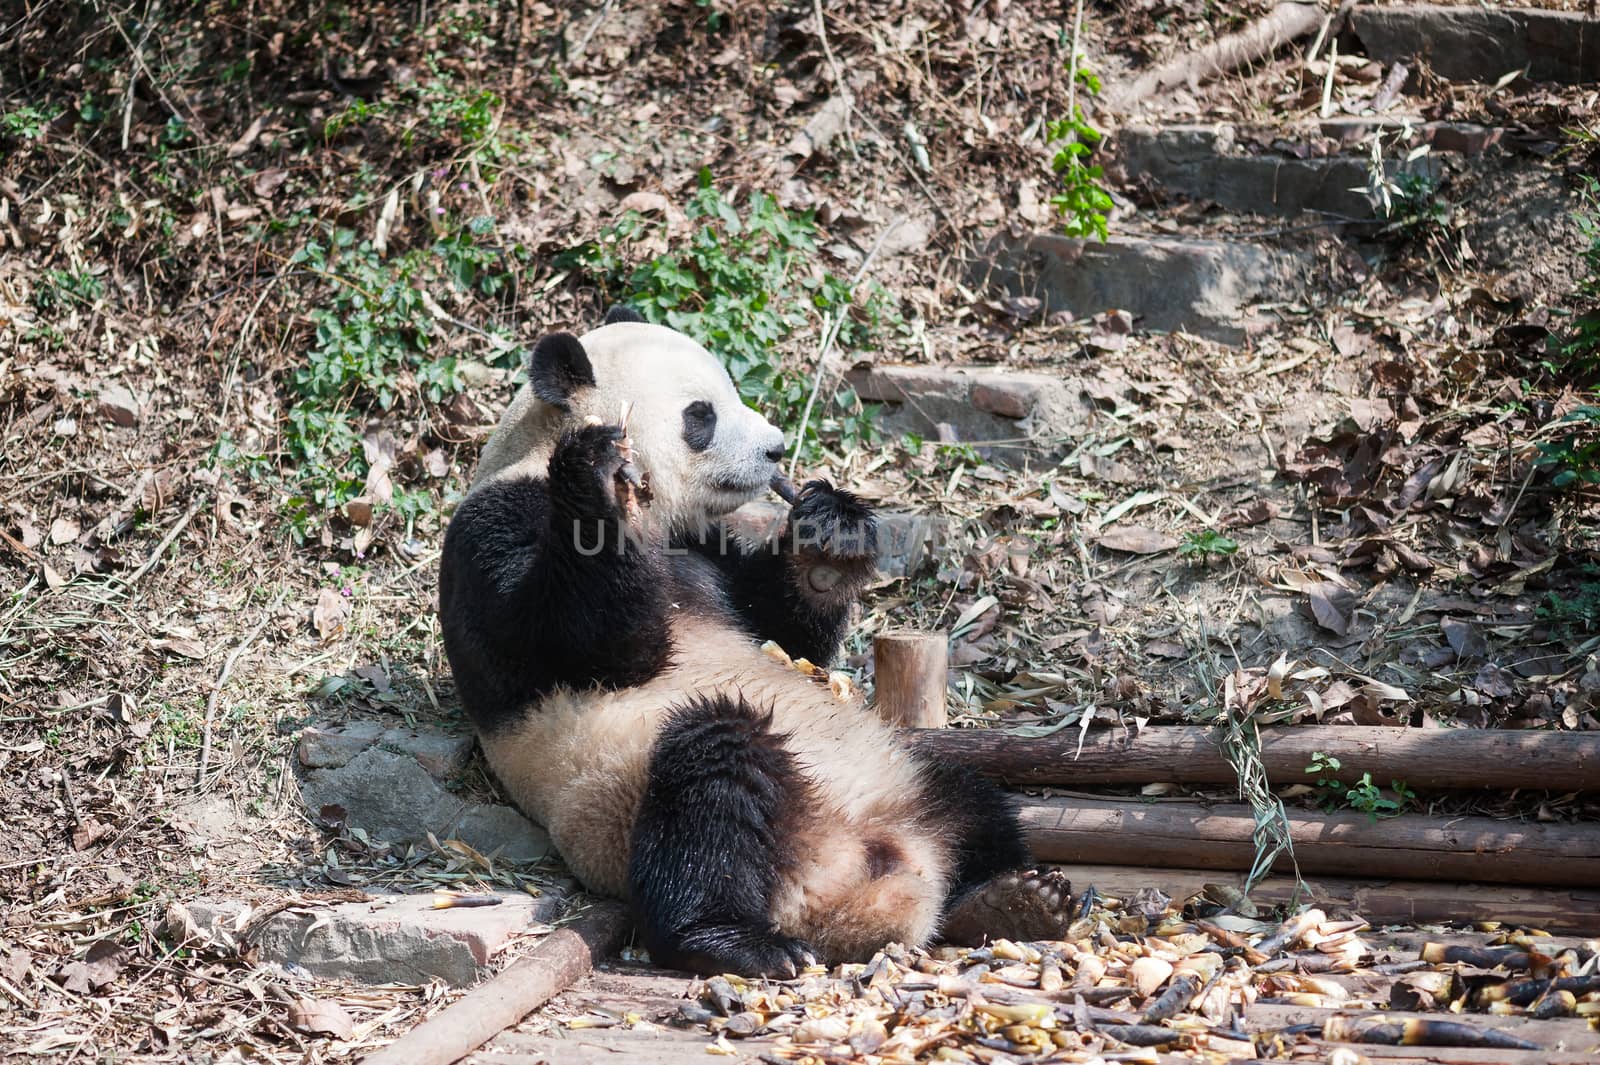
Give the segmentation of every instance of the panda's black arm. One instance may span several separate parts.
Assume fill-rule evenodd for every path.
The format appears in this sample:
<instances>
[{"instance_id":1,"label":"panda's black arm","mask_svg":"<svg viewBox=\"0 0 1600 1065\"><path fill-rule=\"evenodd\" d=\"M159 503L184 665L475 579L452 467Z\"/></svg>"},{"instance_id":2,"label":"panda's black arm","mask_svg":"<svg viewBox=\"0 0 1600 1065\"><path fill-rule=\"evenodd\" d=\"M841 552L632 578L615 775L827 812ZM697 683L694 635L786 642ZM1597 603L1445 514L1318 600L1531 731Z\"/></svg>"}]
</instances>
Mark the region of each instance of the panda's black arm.
<instances>
[{"instance_id":1,"label":"panda's black arm","mask_svg":"<svg viewBox=\"0 0 1600 1065\"><path fill-rule=\"evenodd\" d=\"M825 666L834 659L849 625L851 607L875 571L876 523L870 508L851 493L819 480L810 482L802 489L783 532L774 542L746 546L715 524L703 536L680 539L676 545L709 559L724 577L727 598L746 628L756 637L778 643L788 654Z\"/></svg>"},{"instance_id":2,"label":"panda's black arm","mask_svg":"<svg viewBox=\"0 0 1600 1065\"><path fill-rule=\"evenodd\" d=\"M559 686L616 688L644 683L667 666L672 652L659 554L628 533L610 483L620 463L615 427L595 426L565 436L550 463L548 478L508 477L476 488L459 506L446 533L440 571L440 617L445 646L465 708L479 726L488 728L522 714L526 704Z\"/></svg>"}]
</instances>

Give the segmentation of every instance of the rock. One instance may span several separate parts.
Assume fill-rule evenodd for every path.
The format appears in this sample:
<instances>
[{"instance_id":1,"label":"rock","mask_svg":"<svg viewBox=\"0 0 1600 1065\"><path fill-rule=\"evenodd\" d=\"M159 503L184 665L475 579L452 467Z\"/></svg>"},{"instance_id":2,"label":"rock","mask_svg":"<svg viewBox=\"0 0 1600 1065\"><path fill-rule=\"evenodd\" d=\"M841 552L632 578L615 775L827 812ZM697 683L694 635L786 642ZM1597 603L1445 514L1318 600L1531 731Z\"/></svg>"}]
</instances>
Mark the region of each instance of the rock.
<instances>
[{"instance_id":1,"label":"rock","mask_svg":"<svg viewBox=\"0 0 1600 1065\"><path fill-rule=\"evenodd\" d=\"M1182 331L1226 343L1238 344L1270 322L1252 316L1253 305L1293 300L1313 270L1313 261L1306 252L1269 248L1252 243L1172 238L1114 238L1107 243L1047 234L1013 235L1001 233L973 265L972 282L995 284L1008 293L1039 296L1049 311L1068 309L1083 317L1114 308L1132 311L1142 329L1160 332Z\"/></svg>"},{"instance_id":2,"label":"rock","mask_svg":"<svg viewBox=\"0 0 1600 1065\"><path fill-rule=\"evenodd\" d=\"M547 834L510 807L493 807L468 802L444 790L413 756L370 745L342 766L312 770L301 782L302 798L313 813L330 804L345 808L347 824L363 830L371 839L400 844L425 844L430 833L439 840L458 839L486 855L498 851L502 857L518 861L534 861L549 853L551 845Z\"/></svg>"},{"instance_id":3,"label":"rock","mask_svg":"<svg viewBox=\"0 0 1600 1065\"><path fill-rule=\"evenodd\" d=\"M1351 12L1350 28L1360 40L1367 55L1385 63L1422 57L1438 77L1460 81L1496 82L1506 74L1526 67L1526 81L1576 83L1600 80L1600 25L1584 13L1543 10L1512 10L1473 6L1416 5L1362 6Z\"/></svg>"},{"instance_id":4,"label":"rock","mask_svg":"<svg viewBox=\"0 0 1600 1065\"><path fill-rule=\"evenodd\" d=\"M99 413L107 420L118 426L127 428L135 426L140 418L140 405L131 391L122 384L113 382L107 384L102 388L97 401Z\"/></svg>"},{"instance_id":5,"label":"rock","mask_svg":"<svg viewBox=\"0 0 1600 1065\"><path fill-rule=\"evenodd\" d=\"M1247 153L1239 148L1240 139L1233 126L1225 125L1132 126L1119 132L1112 174L1121 182L1144 179L1187 199L1218 204L1228 210L1258 214L1289 215L1308 210L1355 218L1373 218L1375 207L1365 190L1369 180L1369 161L1365 155L1337 155L1318 158L1297 158L1275 153ZM1425 155L1411 162L1392 158L1386 162L1387 173L1436 173L1440 162Z\"/></svg>"},{"instance_id":6,"label":"rock","mask_svg":"<svg viewBox=\"0 0 1600 1065\"><path fill-rule=\"evenodd\" d=\"M471 736L437 731L386 727L375 721L355 721L310 727L302 731L297 744L297 756L306 768L328 768L344 766L366 749L375 746L412 756L432 776L443 781L453 778L465 770L475 742Z\"/></svg>"},{"instance_id":7,"label":"rock","mask_svg":"<svg viewBox=\"0 0 1600 1065\"><path fill-rule=\"evenodd\" d=\"M879 415L882 427L892 433L915 433L925 438L974 442L987 452L986 441L1015 441L1024 437L1050 438L1052 449L1083 424L1088 412L1080 398L1081 388L1075 380L1048 374L989 368L884 365L859 367L847 372L847 380L862 399L894 405ZM991 449L997 459L1028 454L1026 449L999 444Z\"/></svg>"},{"instance_id":8,"label":"rock","mask_svg":"<svg viewBox=\"0 0 1600 1065\"><path fill-rule=\"evenodd\" d=\"M370 984L422 984L437 979L457 988L475 983L491 960L516 937L559 916L564 898L552 893L537 898L521 893L505 892L499 905L434 910L430 895L377 895L368 901L309 906L283 911L250 931L250 944L259 960L322 978ZM245 904L237 900L196 899L186 904L183 923L186 932L203 934L230 950L246 945L236 943L240 917L248 918Z\"/></svg>"}]
</instances>

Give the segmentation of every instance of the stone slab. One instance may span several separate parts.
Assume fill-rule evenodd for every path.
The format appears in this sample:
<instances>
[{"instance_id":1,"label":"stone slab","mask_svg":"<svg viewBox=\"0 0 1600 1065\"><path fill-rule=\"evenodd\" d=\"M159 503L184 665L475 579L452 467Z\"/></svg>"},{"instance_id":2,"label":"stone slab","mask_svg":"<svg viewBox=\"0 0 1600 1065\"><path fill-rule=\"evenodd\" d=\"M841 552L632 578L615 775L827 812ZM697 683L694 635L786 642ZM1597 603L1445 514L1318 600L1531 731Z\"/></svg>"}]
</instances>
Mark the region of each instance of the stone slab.
<instances>
[{"instance_id":1,"label":"stone slab","mask_svg":"<svg viewBox=\"0 0 1600 1065\"><path fill-rule=\"evenodd\" d=\"M1211 125L1131 126L1119 132L1111 173L1121 183L1148 181L1187 199L1214 203L1233 211L1286 216L1309 210L1346 218L1366 219L1375 216L1375 204L1365 190L1369 180L1369 159L1346 154L1304 159L1272 152L1255 152L1242 147L1236 130L1228 124ZM1395 158L1387 163L1389 173L1428 173L1438 177L1439 161L1426 155L1410 161Z\"/></svg>"},{"instance_id":2,"label":"stone slab","mask_svg":"<svg viewBox=\"0 0 1600 1065\"><path fill-rule=\"evenodd\" d=\"M365 832L371 839L397 844L425 844L430 833L440 841L456 839L489 856L498 851L501 857L516 861L535 861L551 852L548 834L510 807L469 802L445 790L413 756L370 745L342 766L307 771L301 782L302 798L313 815L327 805L343 806L348 824Z\"/></svg>"},{"instance_id":3,"label":"stone slab","mask_svg":"<svg viewBox=\"0 0 1600 1065\"><path fill-rule=\"evenodd\" d=\"M1436 74L1448 80L1494 82L1510 72L1527 68L1526 79L1536 82L1582 83L1600 80L1600 21L1581 12L1519 9L1497 9L1474 6L1419 5L1359 6L1351 12L1350 28L1360 40L1368 56L1386 63L1415 58L1425 59Z\"/></svg>"},{"instance_id":4,"label":"stone slab","mask_svg":"<svg viewBox=\"0 0 1600 1065\"><path fill-rule=\"evenodd\" d=\"M461 773L467 766L474 744L472 735L406 728L392 728L375 721L352 721L309 726L301 732L296 748L298 758L305 768L333 768L345 765L368 748L375 746L410 755L434 777L446 780Z\"/></svg>"},{"instance_id":5,"label":"stone slab","mask_svg":"<svg viewBox=\"0 0 1600 1065\"><path fill-rule=\"evenodd\" d=\"M1185 332L1229 344L1241 344L1258 326L1250 310L1256 303L1294 300L1300 296L1303 282L1312 272L1313 260L1308 253L1237 242L1192 239L1116 237L1105 243L1050 234L999 234L989 243L986 261L978 263L972 280L1013 294L1040 298L1047 313L1064 311L1083 318L1114 309L1131 311L1139 329L1157 332Z\"/></svg>"},{"instance_id":6,"label":"stone slab","mask_svg":"<svg viewBox=\"0 0 1600 1065\"><path fill-rule=\"evenodd\" d=\"M503 892L500 905L434 909L432 895L376 895L369 901L299 907L276 914L251 931L249 944L236 942L241 917L248 921L245 904L237 900L197 899L185 905L192 927L212 937L213 941L239 949L254 948L256 959L316 977L368 984L424 984L437 979L457 988L474 984L494 959L517 938L560 916L564 898L554 893L535 898L523 893Z\"/></svg>"},{"instance_id":7,"label":"stone slab","mask_svg":"<svg viewBox=\"0 0 1600 1065\"><path fill-rule=\"evenodd\" d=\"M1030 450L1050 453L1060 450L1065 439L1085 423L1088 413L1077 378L1003 368L909 365L877 365L852 368L846 378L861 399L890 405L880 416L880 427L891 433L914 433L927 439L968 443L1001 459L1017 458Z\"/></svg>"}]
</instances>

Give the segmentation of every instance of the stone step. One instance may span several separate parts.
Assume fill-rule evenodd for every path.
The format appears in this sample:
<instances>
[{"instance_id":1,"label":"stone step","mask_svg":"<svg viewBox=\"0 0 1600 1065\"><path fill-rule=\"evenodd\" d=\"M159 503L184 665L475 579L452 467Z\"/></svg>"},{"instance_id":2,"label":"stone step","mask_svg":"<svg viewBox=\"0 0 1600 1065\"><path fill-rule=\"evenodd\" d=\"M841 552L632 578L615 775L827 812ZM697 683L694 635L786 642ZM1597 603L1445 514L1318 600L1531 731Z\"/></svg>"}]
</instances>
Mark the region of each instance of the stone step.
<instances>
[{"instance_id":1,"label":"stone step","mask_svg":"<svg viewBox=\"0 0 1600 1065\"><path fill-rule=\"evenodd\" d=\"M1185 199L1215 203L1229 210L1256 214L1291 215L1308 210L1346 218L1369 219L1376 214L1374 199L1366 191L1370 178L1370 154L1344 151L1381 129L1398 132L1404 124L1372 119L1330 120L1297 138L1293 133L1243 129L1227 123L1155 126L1131 125L1118 132L1109 175L1124 186L1147 180ZM1477 155L1499 140L1500 130L1461 123L1419 123L1413 127L1406 149L1427 143L1435 152L1409 160L1392 157L1384 164L1388 175L1423 174L1437 180L1444 172L1439 154L1465 150ZM1336 154L1311 155L1331 148ZM1272 146L1264 150L1253 146L1262 142ZM1402 147L1394 143L1387 151L1394 153Z\"/></svg>"},{"instance_id":2,"label":"stone step","mask_svg":"<svg viewBox=\"0 0 1600 1065\"><path fill-rule=\"evenodd\" d=\"M1600 80L1600 20L1585 13L1529 9L1504 9L1470 6L1389 5L1356 7L1350 15L1350 29L1363 45L1366 56L1387 63L1423 58L1437 76L1456 81L1496 82L1505 75L1525 68L1527 81L1577 83Z\"/></svg>"},{"instance_id":3,"label":"stone step","mask_svg":"<svg viewBox=\"0 0 1600 1065\"><path fill-rule=\"evenodd\" d=\"M520 892L496 891L497 904L437 909L432 895L373 894L367 901L331 903L305 901L256 923L250 917L266 908L236 899L197 898L170 908L167 917L175 936L193 948L206 942L229 954L247 946L238 941L241 921L250 929L248 946L257 961L277 965L297 975L367 984L422 985L436 979L454 987L469 987L488 972L492 962L518 939L559 918L564 906L564 895L554 891L536 897Z\"/></svg>"},{"instance_id":4,"label":"stone step","mask_svg":"<svg viewBox=\"0 0 1600 1065\"><path fill-rule=\"evenodd\" d=\"M1249 243L1218 240L1114 235L1107 243L1048 234L1000 234L990 241L985 255L972 272L972 282L1043 301L1045 313L1064 311L1083 319L1113 309L1133 313L1137 329L1155 332L1183 332L1229 344L1238 344L1275 323L1255 310L1258 304L1295 301L1314 267L1310 253Z\"/></svg>"}]
</instances>

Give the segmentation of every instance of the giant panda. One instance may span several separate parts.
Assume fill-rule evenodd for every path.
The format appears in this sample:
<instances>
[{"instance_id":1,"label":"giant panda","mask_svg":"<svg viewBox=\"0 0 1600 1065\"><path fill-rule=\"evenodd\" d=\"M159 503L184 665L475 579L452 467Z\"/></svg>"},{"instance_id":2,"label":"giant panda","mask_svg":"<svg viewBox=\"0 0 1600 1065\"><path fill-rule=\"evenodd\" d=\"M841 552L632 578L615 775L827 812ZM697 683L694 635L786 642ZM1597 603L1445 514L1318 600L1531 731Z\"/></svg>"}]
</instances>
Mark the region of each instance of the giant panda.
<instances>
[{"instance_id":1,"label":"giant panda","mask_svg":"<svg viewBox=\"0 0 1600 1065\"><path fill-rule=\"evenodd\" d=\"M864 958L890 941L925 945L943 930L947 938L1058 937L1071 899L1060 871L1033 869L1017 816L1001 791L972 772L912 754L857 695L844 698L761 649L766 640L822 666L838 652L855 598L872 574L876 519L856 495L815 479L798 491L785 530L771 546L743 544L727 535L720 519L772 486L785 450L783 434L744 404L720 361L692 339L621 307L585 336L551 333L533 348L523 385L484 450L472 485L449 523L440 560L439 614L444 645L462 703L493 771L514 801L543 826L574 875L591 891L629 900L640 937L657 964L704 973L791 976L807 964Z\"/></svg>"}]
</instances>

